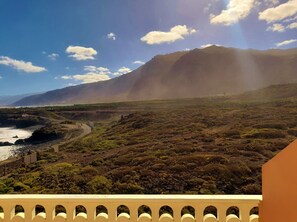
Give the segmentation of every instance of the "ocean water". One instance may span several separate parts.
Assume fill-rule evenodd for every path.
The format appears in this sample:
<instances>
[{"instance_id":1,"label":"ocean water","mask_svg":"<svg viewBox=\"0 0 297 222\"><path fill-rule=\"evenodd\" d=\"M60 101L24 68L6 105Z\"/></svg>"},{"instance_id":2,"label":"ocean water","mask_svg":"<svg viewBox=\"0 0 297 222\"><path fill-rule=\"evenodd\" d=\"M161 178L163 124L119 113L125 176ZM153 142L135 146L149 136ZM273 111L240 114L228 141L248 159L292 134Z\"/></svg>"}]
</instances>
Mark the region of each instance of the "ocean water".
<instances>
[{"instance_id":1,"label":"ocean water","mask_svg":"<svg viewBox=\"0 0 297 222\"><path fill-rule=\"evenodd\" d=\"M14 143L16 140L21 139L25 139L31 136L32 135L32 131L31 130L21 129L17 129L13 127L0 127L0 142L7 142ZM12 155L12 151L18 147L16 146L12 145L14 146L0 146L0 161L8 158ZM14 136L18 136L18 138L13 138Z\"/></svg>"}]
</instances>

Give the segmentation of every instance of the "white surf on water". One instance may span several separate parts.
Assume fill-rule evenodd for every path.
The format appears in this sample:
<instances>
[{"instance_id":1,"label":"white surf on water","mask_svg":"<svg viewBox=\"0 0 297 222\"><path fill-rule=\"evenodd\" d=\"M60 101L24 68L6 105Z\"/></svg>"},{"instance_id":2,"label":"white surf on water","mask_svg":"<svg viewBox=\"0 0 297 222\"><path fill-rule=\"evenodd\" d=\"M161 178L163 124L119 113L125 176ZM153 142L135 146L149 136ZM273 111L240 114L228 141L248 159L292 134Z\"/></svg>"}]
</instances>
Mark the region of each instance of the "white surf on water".
<instances>
[{"instance_id":1,"label":"white surf on water","mask_svg":"<svg viewBox=\"0 0 297 222\"><path fill-rule=\"evenodd\" d=\"M0 142L7 142L14 143L16 140L21 139L25 139L31 136L32 135L32 131L24 129L17 129L13 127L0 127ZM13 145L11 146L0 146L0 161L8 158L13 154L12 151L18 147ZM17 135L17 138L13 138L16 137Z\"/></svg>"}]
</instances>

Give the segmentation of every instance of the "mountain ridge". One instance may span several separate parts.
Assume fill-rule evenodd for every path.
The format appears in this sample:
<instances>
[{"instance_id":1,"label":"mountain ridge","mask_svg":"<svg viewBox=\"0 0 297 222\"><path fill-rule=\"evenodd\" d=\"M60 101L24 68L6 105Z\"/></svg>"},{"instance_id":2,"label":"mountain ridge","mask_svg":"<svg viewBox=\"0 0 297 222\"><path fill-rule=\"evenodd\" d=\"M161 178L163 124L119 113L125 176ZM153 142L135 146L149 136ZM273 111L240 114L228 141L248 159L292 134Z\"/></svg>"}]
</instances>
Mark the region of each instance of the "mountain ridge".
<instances>
[{"instance_id":1,"label":"mountain ridge","mask_svg":"<svg viewBox=\"0 0 297 222\"><path fill-rule=\"evenodd\" d=\"M137 69L129 73L107 81L79 85L51 91L42 94L26 97L13 104L17 106L66 104L87 103L112 102L142 100L159 99L167 99L210 96L220 94L236 94L265 87L271 85L297 82L297 48L285 50L274 49L265 51L248 49L248 50L215 46L211 46L203 49L196 49L155 56L149 61Z\"/></svg>"}]
</instances>

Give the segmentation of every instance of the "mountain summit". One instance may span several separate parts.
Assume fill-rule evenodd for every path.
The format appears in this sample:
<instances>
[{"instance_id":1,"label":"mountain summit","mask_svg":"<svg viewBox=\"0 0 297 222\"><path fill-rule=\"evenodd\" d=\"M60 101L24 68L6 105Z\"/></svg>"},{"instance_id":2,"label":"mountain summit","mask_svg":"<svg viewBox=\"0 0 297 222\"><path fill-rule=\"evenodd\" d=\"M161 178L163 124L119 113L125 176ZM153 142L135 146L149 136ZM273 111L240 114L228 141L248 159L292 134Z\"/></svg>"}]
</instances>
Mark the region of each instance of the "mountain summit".
<instances>
[{"instance_id":1,"label":"mountain summit","mask_svg":"<svg viewBox=\"0 0 297 222\"><path fill-rule=\"evenodd\" d=\"M281 84L297 82L297 48L285 50L268 50L264 51L254 50L246 50L213 46L205 48L156 56L139 68L125 75L106 81L80 85L51 91L41 94L30 96L22 99L15 103L16 106L43 105L91 103L140 100L182 98L209 96L223 94L233 94L277 84Z\"/></svg>"}]
</instances>

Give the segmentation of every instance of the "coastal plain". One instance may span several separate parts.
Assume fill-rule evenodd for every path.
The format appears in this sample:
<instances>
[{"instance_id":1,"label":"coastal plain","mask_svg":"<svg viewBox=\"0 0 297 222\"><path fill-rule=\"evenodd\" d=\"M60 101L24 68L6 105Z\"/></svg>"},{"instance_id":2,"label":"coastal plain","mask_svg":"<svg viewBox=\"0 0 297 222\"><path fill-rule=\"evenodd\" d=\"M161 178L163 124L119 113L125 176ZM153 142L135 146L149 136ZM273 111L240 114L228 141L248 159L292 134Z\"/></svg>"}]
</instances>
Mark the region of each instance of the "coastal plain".
<instances>
[{"instance_id":1,"label":"coastal plain","mask_svg":"<svg viewBox=\"0 0 297 222\"><path fill-rule=\"evenodd\" d=\"M39 136L46 134L48 141L30 142L34 151L38 152L38 161L14 171L0 179L0 193L94 193L103 194L112 193L123 194L144 193L148 194L171 193L220 194L261 194L261 166L294 140L297 135L297 109L296 84L274 86L238 95L170 100L159 100L94 104L86 104L67 106L9 109L0 109L1 120L10 115L10 122L20 126L41 124L45 126ZM90 131L84 131L82 126L90 126ZM12 120L12 113L19 119ZM52 148L55 144L58 148L56 152Z\"/></svg>"}]
</instances>

